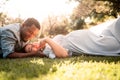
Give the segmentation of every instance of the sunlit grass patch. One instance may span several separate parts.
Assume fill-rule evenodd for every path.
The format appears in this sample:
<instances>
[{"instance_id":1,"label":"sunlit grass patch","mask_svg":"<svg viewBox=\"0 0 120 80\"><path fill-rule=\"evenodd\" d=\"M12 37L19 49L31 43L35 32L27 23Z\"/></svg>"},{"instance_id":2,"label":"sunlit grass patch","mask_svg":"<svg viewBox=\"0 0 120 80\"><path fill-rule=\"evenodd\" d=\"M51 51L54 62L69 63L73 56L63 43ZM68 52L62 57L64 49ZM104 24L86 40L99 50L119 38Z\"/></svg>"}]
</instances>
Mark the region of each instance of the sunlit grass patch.
<instances>
[{"instance_id":1,"label":"sunlit grass patch","mask_svg":"<svg viewBox=\"0 0 120 80\"><path fill-rule=\"evenodd\" d=\"M0 80L68 80L66 79L71 80L120 80L120 57L105 57L87 56L77 56L79 57L74 57L61 59L57 59L39 58L32 58L14 59L0 59Z\"/></svg>"}]
</instances>

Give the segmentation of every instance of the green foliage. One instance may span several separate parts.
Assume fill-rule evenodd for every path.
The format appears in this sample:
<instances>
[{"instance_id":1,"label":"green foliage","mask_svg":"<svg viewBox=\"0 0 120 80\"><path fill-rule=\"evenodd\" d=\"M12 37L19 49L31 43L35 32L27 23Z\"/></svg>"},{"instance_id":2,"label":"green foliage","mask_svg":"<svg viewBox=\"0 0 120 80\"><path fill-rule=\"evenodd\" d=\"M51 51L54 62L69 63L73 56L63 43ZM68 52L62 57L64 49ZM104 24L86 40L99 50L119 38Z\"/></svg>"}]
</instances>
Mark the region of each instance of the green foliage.
<instances>
[{"instance_id":1,"label":"green foliage","mask_svg":"<svg viewBox=\"0 0 120 80\"><path fill-rule=\"evenodd\" d=\"M4 10L4 6L7 2L8 1L10 0L1 0L0 5L1 12L0 13L0 26L2 26L12 23L22 23L23 21L24 20L19 17L21 16L18 16L18 17L14 19L14 18L8 16L8 14L2 11L2 7Z\"/></svg>"},{"instance_id":2,"label":"green foliage","mask_svg":"<svg viewBox=\"0 0 120 80\"><path fill-rule=\"evenodd\" d=\"M57 59L39 58L35 57L31 58L15 59L0 59L0 80L120 80L120 57L107 57L89 56L81 55L81 56L61 59Z\"/></svg>"},{"instance_id":3,"label":"green foliage","mask_svg":"<svg viewBox=\"0 0 120 80\"><path fill-rule=\"evenodd\" d=\"M4 26L7 15L1 12L0 15L0 26Z\"/></svg>"},{"instance_id":4,"label":"green foliage","mask_svg":"<svg viewBox=\"0 0 120 80\"><path fill-rule=\"evenodd\" d=\"M72 31L73 30L84 29L84 25L85 25L84 19L79 18L79 19L76 20L72 22L73 26L71 26Z\"/></svg>"},{"instance_id":5,"label":"green foliage","mask_svg":"<svg viewBox=\"0 0 120 80\"><path fill-rule=\"evenodd\" d=\"M22 23L24 20L18 17L14 19L9 17L8 15L2 12L0 14L0 26L2 26L13 23Z\"/></svg>"},{"instance_id":6,"label":"green foliage","mask_svg":"<svg viewBox=\"0 0 120 80\"><path fill-rule=\"evenodd\" d=\"M118 18L117 17L120 12L120 0L95 0L97 1L101 1L105 2L105 1L109 2L109 8L110 6L109 15L116 17L114 18Z\"/></svg>"},{"instance_id":7,"label":"green foliage","mask_svg":"<svg viewBox=\"0 0 120 80\"><path fill-rule=\"evenodd\" d=\"M90 23L96 24L102 22L103 22L107 19L109 19L109 17L112 18L110 17L117 18L120 13L120 0L68 0L71 1L76 1L80 4L74 9L72 16L71 14L71 18L73 22L79 20L80 18L85 19L89 17L90 17L90 18L92 22ZM82 25L85 26L87 25Z\"/></svg>"}]
</instances>

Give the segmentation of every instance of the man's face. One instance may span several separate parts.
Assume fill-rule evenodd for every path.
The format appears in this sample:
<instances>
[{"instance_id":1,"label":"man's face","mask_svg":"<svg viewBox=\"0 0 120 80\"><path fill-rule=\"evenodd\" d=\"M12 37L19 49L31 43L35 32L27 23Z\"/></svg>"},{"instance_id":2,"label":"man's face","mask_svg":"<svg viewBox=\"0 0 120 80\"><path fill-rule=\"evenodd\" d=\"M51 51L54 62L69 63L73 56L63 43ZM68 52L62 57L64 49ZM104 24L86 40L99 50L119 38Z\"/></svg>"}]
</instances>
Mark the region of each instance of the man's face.
<instances>
[{"instance_id":1,"label":"man's face","mask_svg":"<svg viewBox=\"0 0 120 80\"><path fill-rule=\"evenodd\" d=\"M30 27L25 26L21 27L22 29L21 30L21 34L20 32L21 36L21 39L26 42L27 41L32 39L38 35L39 31L38 27L37 29L35 25L33 25Z\"/></svg>"}]
</instances>

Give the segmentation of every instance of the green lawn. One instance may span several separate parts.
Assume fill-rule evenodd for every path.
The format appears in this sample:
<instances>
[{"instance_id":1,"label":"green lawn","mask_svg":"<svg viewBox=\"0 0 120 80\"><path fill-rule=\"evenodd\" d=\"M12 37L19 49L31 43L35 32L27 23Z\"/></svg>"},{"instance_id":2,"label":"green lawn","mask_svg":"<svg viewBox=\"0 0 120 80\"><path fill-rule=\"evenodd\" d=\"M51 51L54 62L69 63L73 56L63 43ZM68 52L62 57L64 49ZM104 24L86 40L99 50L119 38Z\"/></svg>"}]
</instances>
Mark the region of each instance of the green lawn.
<instances>
[{"instance_id":1,"label":"green lawn","mask_svg":"<svg viewBox=\"0 0 120 80\"><path fill-rule=\"evenodd\" d=\"M77 56L79 57L74 57L61 59L57 59L39 58L32 58L14 59L0 59L0 80L120 80L120 57L105 57L87 56Z\"/></svg>"}]
</instances>

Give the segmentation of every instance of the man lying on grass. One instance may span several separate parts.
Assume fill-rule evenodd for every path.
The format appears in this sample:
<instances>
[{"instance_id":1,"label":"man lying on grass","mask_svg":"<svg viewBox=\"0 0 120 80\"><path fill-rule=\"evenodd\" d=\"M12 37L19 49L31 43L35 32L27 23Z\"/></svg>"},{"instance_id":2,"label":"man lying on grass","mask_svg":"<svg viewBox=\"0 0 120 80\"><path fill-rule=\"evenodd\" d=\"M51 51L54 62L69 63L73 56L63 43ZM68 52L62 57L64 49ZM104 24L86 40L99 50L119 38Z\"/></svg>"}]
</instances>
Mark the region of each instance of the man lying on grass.
<instances>
[{"instance_id":1,"label":"man lying on grass","mask_svg":"<svg viewBox=\"0 0 120 80\"><path fill-rule=\"evenodd\" d=\"M68 57L74 55L80 55L81 53L84 54L94 55L111 56L120 56L120 18L118 18L118 19L100 24L89 29L82 30L78 30L71 32L66 35L56 35L53 39L49 38L44 38L40 43L39 45L39 42L37 46L37 44L31 44L26 46L25 49L26 52L35 52L42 51L42 55L44 55L50 58L54 58L56 57L61 58ZM43 48L44 46L44 50Z\"/></svg>"},{"instance_id":2,"label":"man lying on grass","mask_svg":"<svg viewBox=\"0 0 120 80\"><path fill-rule=\"evenodd\" d=\"M0 27L0 58L21 58L26 57L37 56L37 54L35 53L23 53L22 50L27 43L32 39L36 37L39 33L40 29L40 24L36 19L32 18L29 18L25 20L22 24L18 23L6 25L2 27Z\"/></svg>"}]
</instances>

